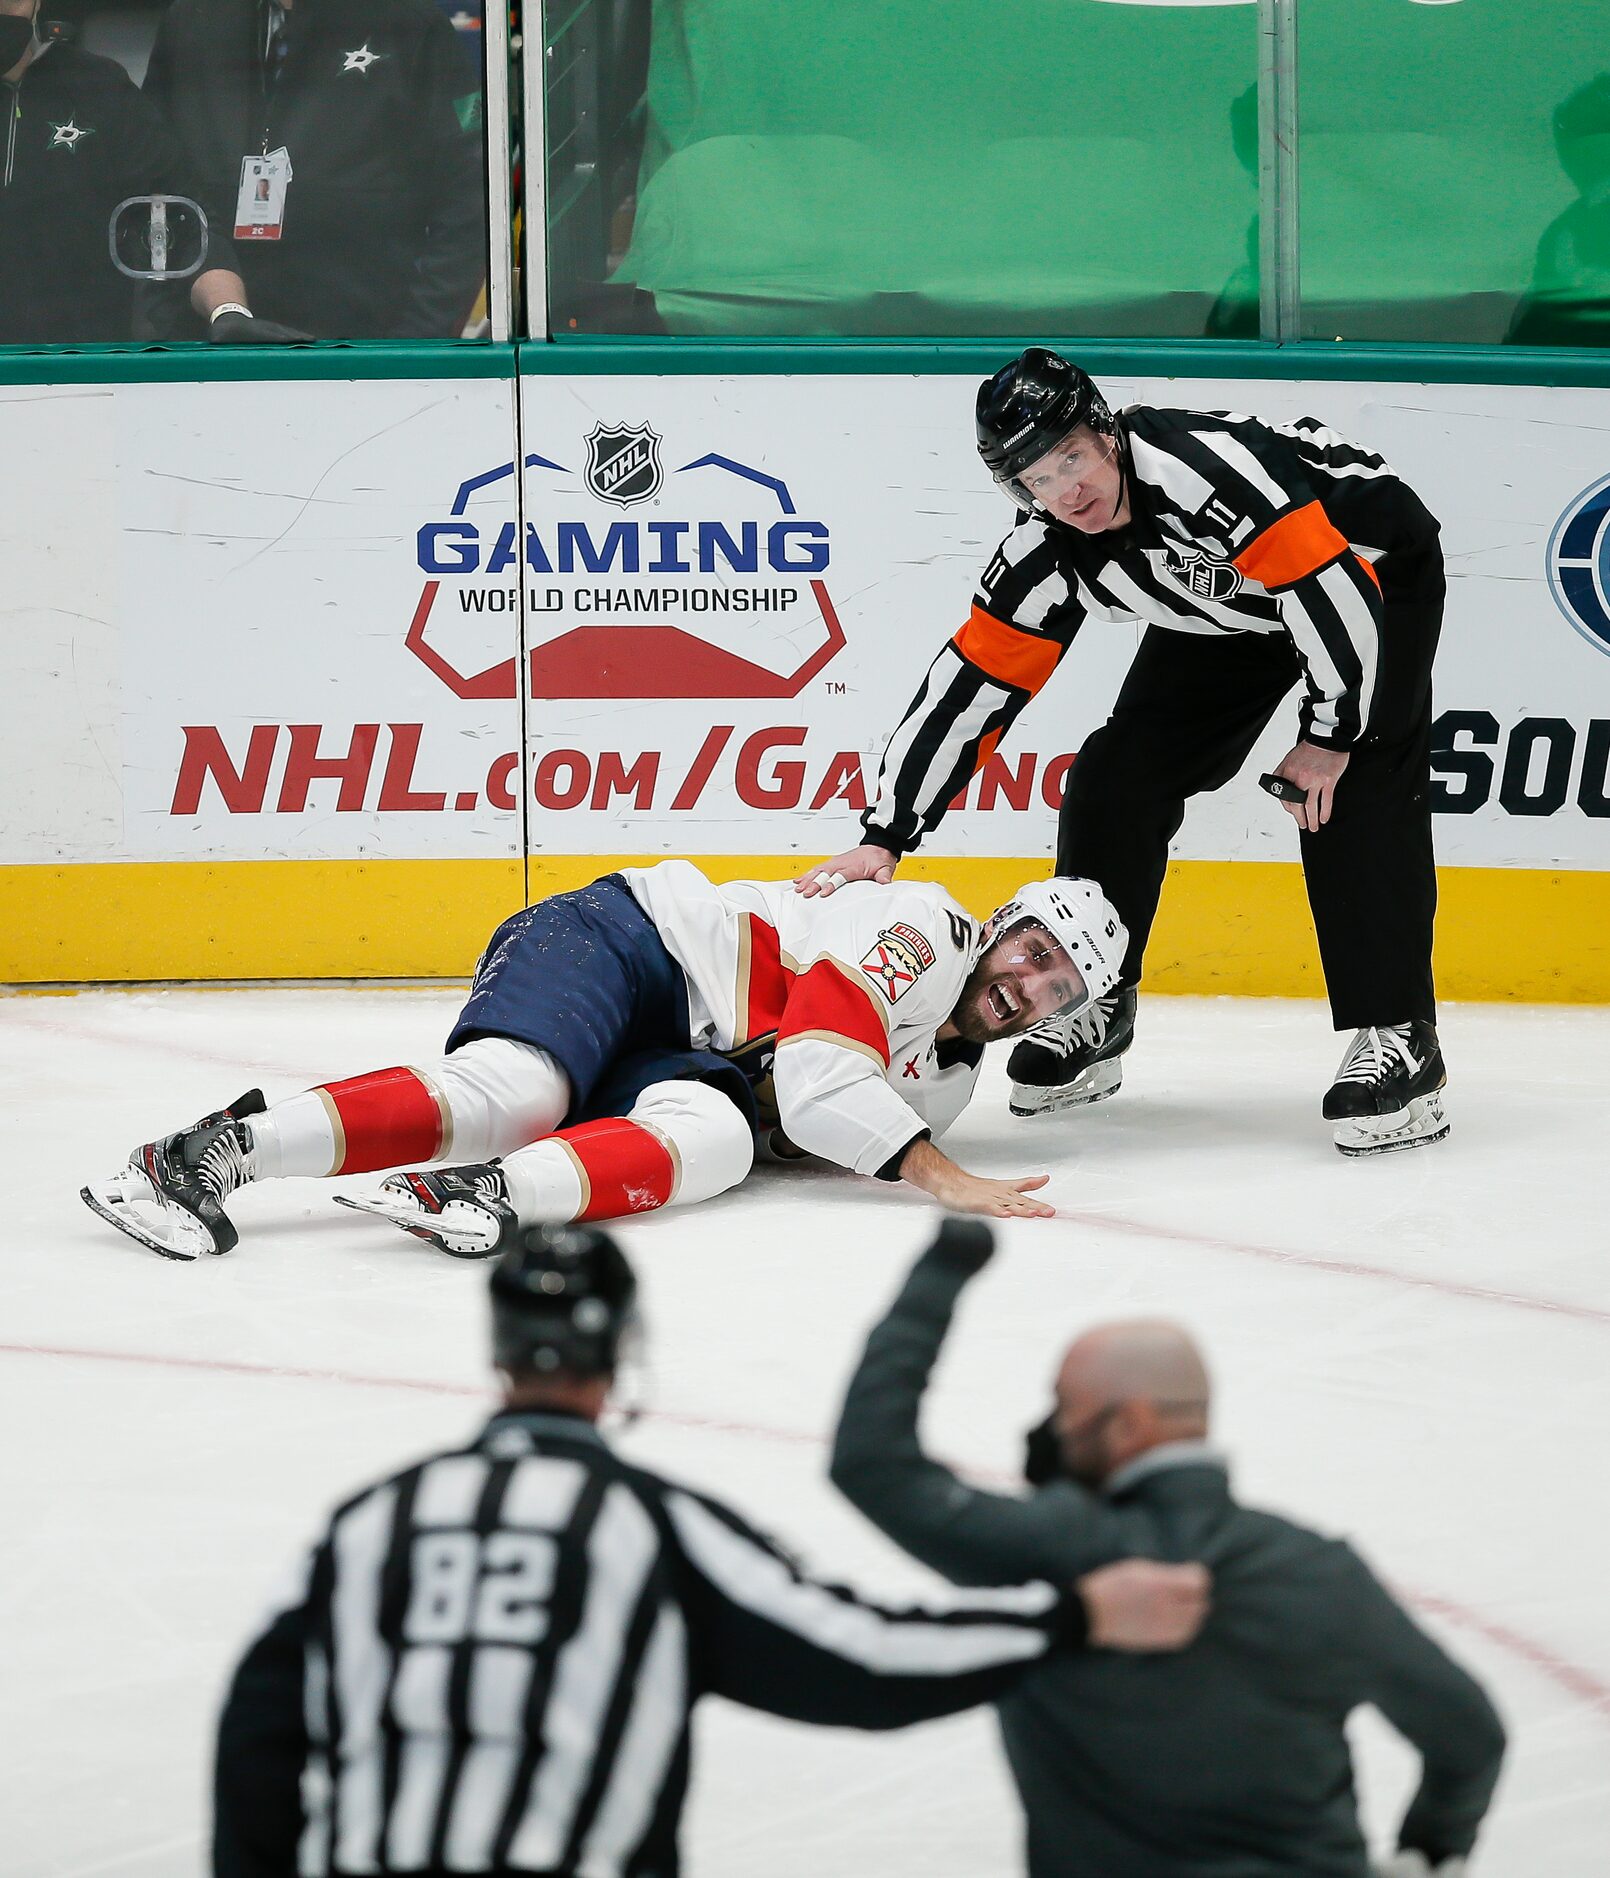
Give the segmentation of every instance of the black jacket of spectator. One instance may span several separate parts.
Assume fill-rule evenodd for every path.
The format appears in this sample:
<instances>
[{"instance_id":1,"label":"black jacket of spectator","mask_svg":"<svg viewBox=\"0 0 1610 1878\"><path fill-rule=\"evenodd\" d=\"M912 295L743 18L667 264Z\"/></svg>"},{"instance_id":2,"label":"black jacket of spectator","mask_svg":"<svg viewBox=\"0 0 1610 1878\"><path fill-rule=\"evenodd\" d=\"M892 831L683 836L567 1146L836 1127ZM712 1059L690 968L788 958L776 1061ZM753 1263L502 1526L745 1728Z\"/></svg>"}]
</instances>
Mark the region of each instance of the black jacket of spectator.
<instances>
[{"instance_id":1,"label":"black jacket of spectator","mask_svg":"<svg viewBox=\"0 0 1610 1878\"><path fill-rule=\"evenodd\" d=\"M1200 1443L1181 1443L1129 1463L1099 1496L1064 1478L1024 1497L976 1491L922 1452L917 1431L918 1405L970 1267L936 1248L919 1261L891 1310L873 1332L845 1402L832 1463L832 1479L878 1527L909 1552L961 1585L1075 1577L1122 1555L1205 1562L1213 1574L1213 1614L1186 1651L1142 1658L1094 1652L1043 1659L998 1705L1006 1747L1027 1817L1030 1878L1367 1878L1344 1721L1356 1706L1372 1703L1423 1755L1423 1780L1403 1822L1399 1842L1437 1860L1469 1851L1494 1788L1504 1747L1503 1729L1482 1690L1406 1614L1349 1546L1233 1501L1223 1463Z\"/></svg>"},{"instance_id":2,"label":"black jacket of spectator","mask_svg":"<svg viewBox=\"0 0 1610 1878\"><path fill-rule=\"evenodd\" d=\"M480 89L451 26L432 0L300 0L283 16L284 52L274 79L268 77L263 50L269 14L261 0L176 0L161 19L144 87L166 113L197 175L207 213L232 230L243 158L285 147L292 167L281 239L238 242L237 257L253 313L323 337L454 337L460 333L484 278L486 247Z\"/></svg>"},{"instance_id":3,"label":"black jacket of spectator","mask_svg":"<svg viewBox=\"0 0 1610 1878\"><path fill-rule=\"evenodd\" d=\"M132 336L133 282L114 267L109 252L109 220L121 200L147 193L194 194L182 186L176 148L159 114L117 63L66 44L53 44L26 66L17 83L0 83L0 344L56 344L127 341ZM226 230L218 249L209 251L208 266L233 266Z\"/></svg>"}]
</instances>

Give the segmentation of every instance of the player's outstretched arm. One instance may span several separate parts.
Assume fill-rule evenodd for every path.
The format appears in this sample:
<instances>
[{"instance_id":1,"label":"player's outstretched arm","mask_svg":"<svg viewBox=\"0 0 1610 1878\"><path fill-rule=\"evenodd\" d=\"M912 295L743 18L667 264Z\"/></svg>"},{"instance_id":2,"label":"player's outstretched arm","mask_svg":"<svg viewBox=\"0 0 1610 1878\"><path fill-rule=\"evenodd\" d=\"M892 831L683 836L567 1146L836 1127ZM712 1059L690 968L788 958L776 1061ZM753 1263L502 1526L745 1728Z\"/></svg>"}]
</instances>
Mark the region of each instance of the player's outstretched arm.
<instances>
[{"instance_id":1,"label":"player's outstretched arm","mask_svg":"<svg viewBox=\"0 0 1610 1878\"><path fill-rule=\"evenodd\" d=\"M1045 1174L1006 1180L991 1179L970 1174L927 1139L918 1139L907 1149L899 1168L901 1178L918 1187L952 1211L1001 1218L1025 1216L1047 1218L1055 1216L1055 1208L1032 1195L1049 1182Z\"/></svg>"},{"instance_id":2,"label":"player's outstretched arm","mask_svg":"<svg viewBox=\"0 0 1610 1878\"><path fill-rule=\"evenodd\" d=\"M805 897L831 894L837 887L855 881L871 881L887 885L893 878L900 856L877 844L865 843L855 848L809 868L795 880L795 891Z\"/></svg>"}]
</instances>

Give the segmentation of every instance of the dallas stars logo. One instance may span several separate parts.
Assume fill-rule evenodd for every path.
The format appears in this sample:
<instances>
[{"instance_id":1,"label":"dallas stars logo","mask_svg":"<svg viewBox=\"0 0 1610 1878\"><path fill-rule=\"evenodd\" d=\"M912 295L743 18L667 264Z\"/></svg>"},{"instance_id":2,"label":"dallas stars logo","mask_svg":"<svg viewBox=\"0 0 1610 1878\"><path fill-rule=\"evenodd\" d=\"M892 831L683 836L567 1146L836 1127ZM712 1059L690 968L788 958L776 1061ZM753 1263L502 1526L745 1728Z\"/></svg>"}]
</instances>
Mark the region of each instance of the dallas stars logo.
<instances>
[{"instance_id":1,"label":"dallas stars logo","mask_svg":"<svg viewBox=\"0 0 1610 1878\"><path fill-rule=\"evenodd\" d=\"M70 119L63 124L51 123L52 137L47 147L48 150L65 149L75 154L78 145L83 138L94 134L93 128L80 128Z\"/></svg>"},{"instance_id":2,"label":"dallas stars logo","mask_svg":"<svg viewBox=\"0 0 1610 1878\"><path fill-rule=\"evenodd\" d=\"M355 71L365 76L370 66L386 56L372 52L366 42L357 49L346 52L342 72Z\"/></svg>"}]
</instances>

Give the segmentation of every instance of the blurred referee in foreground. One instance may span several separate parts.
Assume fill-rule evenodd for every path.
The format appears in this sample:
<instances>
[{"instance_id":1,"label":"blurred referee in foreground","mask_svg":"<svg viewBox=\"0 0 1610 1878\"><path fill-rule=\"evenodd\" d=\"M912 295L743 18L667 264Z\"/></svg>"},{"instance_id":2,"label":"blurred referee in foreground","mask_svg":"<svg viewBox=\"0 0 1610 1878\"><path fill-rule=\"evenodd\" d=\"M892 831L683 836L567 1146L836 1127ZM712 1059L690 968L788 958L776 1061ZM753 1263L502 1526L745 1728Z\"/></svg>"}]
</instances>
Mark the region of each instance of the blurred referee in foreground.
<instances>
[{"instance_id":1,"label":"blurred referee in foreground","mask_svg":"<svg viewBox=\"0 0 1610 1878\"><path fill-rule=\"evenodd\" d=\"M1208 1444L1209 1382L1199 1349L1178 1325L1148 1320L1102 1325L1071 1345L1057 1377L1054 1416L1030 1437L1030 1496L978 1492L921 1451L917 1429L920 1400L961 1290L991 1255L991 1234L981 1223L953 1221L915 1266L894 1305L872 1333L844 1405L831 1468L834 1482L893 1541L959 1584L1073 1579L1107 1560L1135 1553L1203 1561L1213 1572L1213 1614L1190 1649L1144 1662L1095 1653L1042 1659L998 1702L1005 1743L1027 1818L1030 1878L1369 1878L1344 1724L1354 1707L1372 1703L1422 1754L1423 1777L1381 1878L1461 1874L1497 1779L1505 1738L1482 1689L1417 1627L1348 1545L1235 1503L1222 1455Z\"/></svg>"},{"instance_id":2,"label":"blurred referee in foreground","mask_svg":"<svg viewBox=\"0 0 1610 1878\"><path fill-rule=\"evenodd\" d=\"M689 1772L689 1709L709 1692L799 1721L884 1730L992 1700L1057 1644L1174 1649L1196 1634L1206 1605L1206 1573L1137 1560L1084 1576L1074 1596L1034 1583L942 1614L886 1609L804 1577L782 1551L722 1505L620 1461L595 1430L634 1311L635 1279L609 1237L590 1227L517 1229L510 1214L508 1250L492 1273L493 1355L505 1382L505 1404L478 1439L368 1489L339 1509L288 1602L248 1650L227 1697L218 1743L214 1869L219 1878L324 1878L324 1874L546 1874L553 1878L672 1878L678 1869L677 1829Z\"/></svg>"}]
</instances>

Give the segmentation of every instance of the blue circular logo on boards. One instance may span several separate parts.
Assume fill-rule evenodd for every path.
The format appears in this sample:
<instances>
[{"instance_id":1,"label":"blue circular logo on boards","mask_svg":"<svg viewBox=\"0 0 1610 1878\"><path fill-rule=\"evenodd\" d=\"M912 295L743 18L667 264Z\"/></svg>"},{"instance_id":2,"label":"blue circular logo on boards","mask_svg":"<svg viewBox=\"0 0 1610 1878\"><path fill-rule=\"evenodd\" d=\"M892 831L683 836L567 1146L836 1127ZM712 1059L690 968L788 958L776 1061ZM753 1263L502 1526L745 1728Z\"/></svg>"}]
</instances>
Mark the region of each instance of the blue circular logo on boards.
<instances>
[{"instance_id":1,"label":"blue circular logo on boards","mask_svg":"<svg viewBox=\"0 0 1610 1878\"><path fill-rule=\"evenodd\" d=\"M1557 523L1548 546L1547 563L1550 589L1557 604L1576 630L1602 652L1610 656L1610 475L1583 492Z\"/></svg>"}]
</instances>

